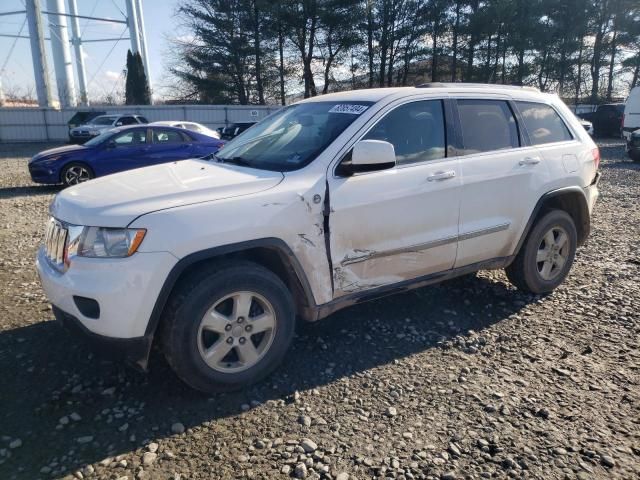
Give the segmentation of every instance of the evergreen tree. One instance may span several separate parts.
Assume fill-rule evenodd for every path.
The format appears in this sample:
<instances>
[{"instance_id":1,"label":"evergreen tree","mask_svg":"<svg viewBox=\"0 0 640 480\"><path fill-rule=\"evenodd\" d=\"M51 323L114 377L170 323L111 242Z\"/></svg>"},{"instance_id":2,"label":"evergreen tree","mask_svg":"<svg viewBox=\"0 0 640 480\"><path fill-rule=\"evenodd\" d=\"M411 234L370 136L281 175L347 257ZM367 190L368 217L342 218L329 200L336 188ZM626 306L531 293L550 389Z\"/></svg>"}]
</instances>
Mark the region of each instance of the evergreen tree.
<instances>
[{"instance_id":1,"label":"evergreen tree","mask_svg":"<svg viewBox=\"0 0 640 480\"><path fill-rule=\"evenodd\" d=\"M127 72L125 88L125 104L130 105L147 105L151 103L151 98L150 91L141 56L138 51L134 54L128 49L127 56Z\"/></svg>"}]
</instances>

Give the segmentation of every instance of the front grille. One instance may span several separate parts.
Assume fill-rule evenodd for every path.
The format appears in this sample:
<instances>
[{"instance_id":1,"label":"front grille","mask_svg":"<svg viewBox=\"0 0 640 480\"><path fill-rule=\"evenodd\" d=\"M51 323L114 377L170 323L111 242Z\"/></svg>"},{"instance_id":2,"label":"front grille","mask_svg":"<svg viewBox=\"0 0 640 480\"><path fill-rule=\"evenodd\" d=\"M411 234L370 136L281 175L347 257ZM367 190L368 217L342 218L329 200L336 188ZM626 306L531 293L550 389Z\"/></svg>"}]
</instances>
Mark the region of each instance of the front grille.
<instances>
[{"instance_id":1,"label":"front grille","mask_svg":"<svg viewBox=\"0 0 640 480\"><path fill-rule=\"evenodd\" d=\"M44 245L45 253L50 262L57 270L64 270L64 253L68 235L68 231L64 225L53 217L51 217L48 222L45 230L44 241Z\"/></svg>"},{"instance_id":2,"label":"front grille","mask_svg":"<svg viewBox=\"0 0 640 480\"><path fill-rule=\"evenodd\" d=\"M73 137L74 136L82 136L80 137L90 136L89 131L83 130L79 131L72 132Z\"/></svg>"}]
</instances>

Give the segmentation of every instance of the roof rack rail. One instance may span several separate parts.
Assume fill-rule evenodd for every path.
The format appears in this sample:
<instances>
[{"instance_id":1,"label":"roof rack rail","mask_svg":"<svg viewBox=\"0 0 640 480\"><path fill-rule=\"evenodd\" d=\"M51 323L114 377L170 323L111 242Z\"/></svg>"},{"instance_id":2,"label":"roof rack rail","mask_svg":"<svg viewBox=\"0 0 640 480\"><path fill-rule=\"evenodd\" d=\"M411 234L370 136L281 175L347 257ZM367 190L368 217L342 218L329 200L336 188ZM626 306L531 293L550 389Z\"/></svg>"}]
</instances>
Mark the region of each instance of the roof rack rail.
<instances>
[{"instance_id":1,"label":"roof rack rail","mask_svg":"<svg viewBox=\"0 0 640 480\"><path fill-rule=\"evenodd\" d=\"M417 85L416 88L436 88L451 87L474 88L504 88L511 89L530 90L539 92L538 88L530 86L511 85L499 84L477 83L453 82L430 82Z\"/></svg>"}]
</instances>

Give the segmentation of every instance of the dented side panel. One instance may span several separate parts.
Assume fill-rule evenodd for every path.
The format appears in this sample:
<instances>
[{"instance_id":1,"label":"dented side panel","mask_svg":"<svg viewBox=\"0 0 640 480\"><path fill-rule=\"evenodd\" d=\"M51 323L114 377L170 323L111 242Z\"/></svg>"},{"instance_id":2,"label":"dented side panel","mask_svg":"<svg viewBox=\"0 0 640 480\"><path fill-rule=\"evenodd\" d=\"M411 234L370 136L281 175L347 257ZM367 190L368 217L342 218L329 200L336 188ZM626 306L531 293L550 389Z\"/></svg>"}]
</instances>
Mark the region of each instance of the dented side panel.
<instances>
[{"instance_id":1,"label":"dented side panel","mask_svg":"<svg viewBox=\"0 0 640 480\"><path fill-rule=\"evenodd\" d=\"M388 170L357 175L347 178L329 178L331 210L329 216L330 238L330 250L335 297L403 281L452 268L456 258L461 181L457 159L445 159L422 164L410 165ZM455 175L445 181L433 181L428 178L443 171L453 171Z\"/></svg>"},{"instance_id":2,"label":"dented side panel","mask_svg":"<svg viewBox=\"0 0 640 480\"><path fill-rule=\"evenodd\" d=\"M216 247L265 238L278 238L284 241L293 252L303 269L313 295L313 300L317 305L329 302L333 299L331 271L326 250L323 221L324 197L327 178L301 174L287 176L279 186L257 194L197 204L151 213L141 217L131 226L147 228L149 232L160 231L160 226L172 222L174 234L155 239L157 249L170 252L178 258L182 258L192 253Z\"/></svg>"}]
</instances>

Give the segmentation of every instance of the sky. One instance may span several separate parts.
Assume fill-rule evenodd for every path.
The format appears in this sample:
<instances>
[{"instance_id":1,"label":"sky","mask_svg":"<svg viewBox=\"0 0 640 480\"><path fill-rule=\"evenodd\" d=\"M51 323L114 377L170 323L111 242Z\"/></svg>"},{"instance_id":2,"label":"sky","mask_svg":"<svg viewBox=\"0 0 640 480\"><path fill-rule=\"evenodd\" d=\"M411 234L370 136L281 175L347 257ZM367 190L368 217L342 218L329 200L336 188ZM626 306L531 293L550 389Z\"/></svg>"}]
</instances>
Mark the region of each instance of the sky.
<instances>
[{"instance_id":1,"label":"sky","mask_svg":"<svg viewBox=\"0 0 640 480\"><path fill-rule=\"evenodd\" d=\"M175 14L179 0L142 0L152 87L155 96L170 96L168 70L172 39L180 38L183 31ZM131 45L130 39L117 42L105 42L87 43L83 45L87 75L89 98L103 98L110 94L115 95L122 94L124 87L124 78L122 72L126 65L126 54ZM0 70L0 76L5 94L15 92L22 95L30 91L35 99L34 78L29 39L17 39L0 37ZM76 0L79 15L109 18L124 20L126 9L125 0ZM80 26L83 40L107 38L130 38L125 24L80 20ZM22 35L29 35L24 14L0 16L0 34L18 34L22 28ZM1 0L0 5L0 12L24 10L23 0ZM49 72L53 97L57 98L50 47L47 40L46 45ZM49 37L48 18L43 14L43 25L45 32L45 37ZM77 76L74 63L75 86L78 91ZM41 0L42 9L46 10L47 0ZM74 61L74 52L72 46L71 54ZM64 1L68 14L68 3Z\"/></svg>"}]
</instances>

